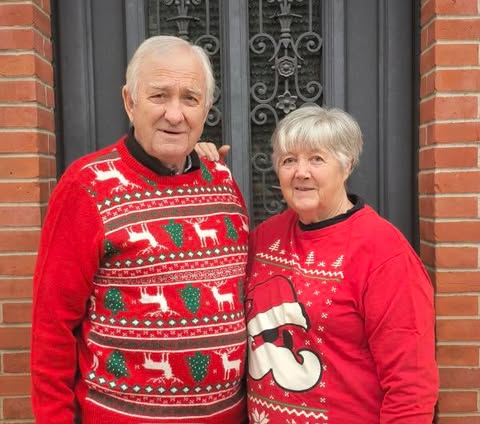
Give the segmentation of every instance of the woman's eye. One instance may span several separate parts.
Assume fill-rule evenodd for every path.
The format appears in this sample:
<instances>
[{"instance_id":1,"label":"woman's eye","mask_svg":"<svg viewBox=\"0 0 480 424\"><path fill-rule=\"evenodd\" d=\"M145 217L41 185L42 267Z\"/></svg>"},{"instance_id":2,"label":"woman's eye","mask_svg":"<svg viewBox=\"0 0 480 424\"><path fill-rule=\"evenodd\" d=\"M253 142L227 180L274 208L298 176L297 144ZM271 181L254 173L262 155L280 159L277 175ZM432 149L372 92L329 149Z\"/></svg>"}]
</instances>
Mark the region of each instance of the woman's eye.
<instances>
[{"instance_id":1,"label":"woman's eye","mask_svg":"<svg viewBox=\"0 0 480 424\"><path fill-rule=\"evenodd\" d=\"M282 161L282 165L283 164L285 165L290 164L294 162L294 159L290 157L286 158L285 157Z\"/></svg>"},{"instance_id":2,"label":"woman's eye","mask_svg":"<svg viewBox=\"0 0 480 424\"><path fill-rule=\"evenodd\" d=\"M312 160L312 161L317 163L322 162L323 162L323 158L319 155L317 155L313 157Z\"/></svg>"}]
</instances>

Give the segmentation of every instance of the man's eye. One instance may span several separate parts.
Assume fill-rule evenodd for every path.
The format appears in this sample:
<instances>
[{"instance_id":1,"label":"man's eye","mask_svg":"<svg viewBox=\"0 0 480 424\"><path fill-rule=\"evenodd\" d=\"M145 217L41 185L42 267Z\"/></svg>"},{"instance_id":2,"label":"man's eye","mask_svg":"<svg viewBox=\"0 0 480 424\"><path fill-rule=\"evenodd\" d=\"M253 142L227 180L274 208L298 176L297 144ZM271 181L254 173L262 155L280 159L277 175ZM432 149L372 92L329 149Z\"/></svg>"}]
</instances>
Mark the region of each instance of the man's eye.
<instances>
[{"instance_id":1,"label":"man's eye","mask_svg":"<svg viewBox=\"0 0 480 424\"><path fill-rule=\"evenodd\" d=\"M187 95L186 97L185 95L185 100L190 103L198 103L198 100L196 96L191 95Z\"/></svg>"}]
</instances>

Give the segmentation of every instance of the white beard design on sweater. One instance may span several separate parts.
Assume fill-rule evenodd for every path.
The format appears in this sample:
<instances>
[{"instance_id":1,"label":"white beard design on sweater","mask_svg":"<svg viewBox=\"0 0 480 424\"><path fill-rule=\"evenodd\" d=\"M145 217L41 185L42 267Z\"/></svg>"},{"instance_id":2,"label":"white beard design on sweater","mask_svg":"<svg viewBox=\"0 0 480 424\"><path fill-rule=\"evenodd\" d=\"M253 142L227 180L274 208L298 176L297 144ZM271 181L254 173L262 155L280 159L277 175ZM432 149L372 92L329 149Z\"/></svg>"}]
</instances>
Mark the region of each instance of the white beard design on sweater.
<instances>
[{"instance_id":1,"label":"white beard design on sweater","mask_svg":"<svg viewBox=\"0 0 480 424\"><path fill-rule=\"evenodd\" d=\"M270 372L276 384L286 390L298 392L309 390L319 382L322 374L322 363L317 353L305 348L294 349L294 331L309 331L309 321L302 304L298 302L291 281L283 276L278 275L256 285L246 295L246 311L247 321L249 365L248 371L251 378L259 381Z\"/></svg>"}]
</instances>

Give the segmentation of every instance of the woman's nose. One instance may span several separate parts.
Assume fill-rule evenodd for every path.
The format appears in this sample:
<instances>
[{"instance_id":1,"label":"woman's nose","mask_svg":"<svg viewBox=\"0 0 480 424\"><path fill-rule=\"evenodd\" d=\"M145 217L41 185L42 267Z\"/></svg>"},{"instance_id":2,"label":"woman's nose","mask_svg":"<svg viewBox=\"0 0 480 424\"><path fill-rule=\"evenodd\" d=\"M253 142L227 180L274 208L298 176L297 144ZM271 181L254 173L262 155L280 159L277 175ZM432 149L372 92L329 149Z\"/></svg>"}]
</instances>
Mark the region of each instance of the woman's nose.
<instances>
[{"instance_id":1,"label":"woman's nose","mask_svg":"<svg viewBox=\"0 0 480 424\"><path fill-rule=\"evenodd\" d=\"M296 172L296 177L299 178L306 178L310 177L310 168L308 162L308 161L299 160L297 161Z\"/></svg>"}]
</instances>

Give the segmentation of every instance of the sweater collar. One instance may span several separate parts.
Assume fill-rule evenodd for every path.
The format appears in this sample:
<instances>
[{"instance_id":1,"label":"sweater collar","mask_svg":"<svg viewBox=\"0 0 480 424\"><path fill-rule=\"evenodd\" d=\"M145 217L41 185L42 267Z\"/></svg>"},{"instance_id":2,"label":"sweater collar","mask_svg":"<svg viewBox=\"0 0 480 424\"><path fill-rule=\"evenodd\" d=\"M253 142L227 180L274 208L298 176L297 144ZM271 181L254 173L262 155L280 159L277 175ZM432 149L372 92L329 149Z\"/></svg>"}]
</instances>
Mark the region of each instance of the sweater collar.
<instances>
[{"instance_id":1,"label":"sweater collar","mask_svg":"<svg viewBox=\"0 0 480 424\"><path fill-rule=\"evenodd\" d=\"M176 171L162 164L159 160L145 152L145 151L138 141L134 137L133 127L131 127L125 142L126 148L133 157L144 166L161 176L172 176L177 175ZM186 165L183 174L191 172L200 169L200 160L196 152L194 150L186 157Z\"/></svg>"}]
</instances>

